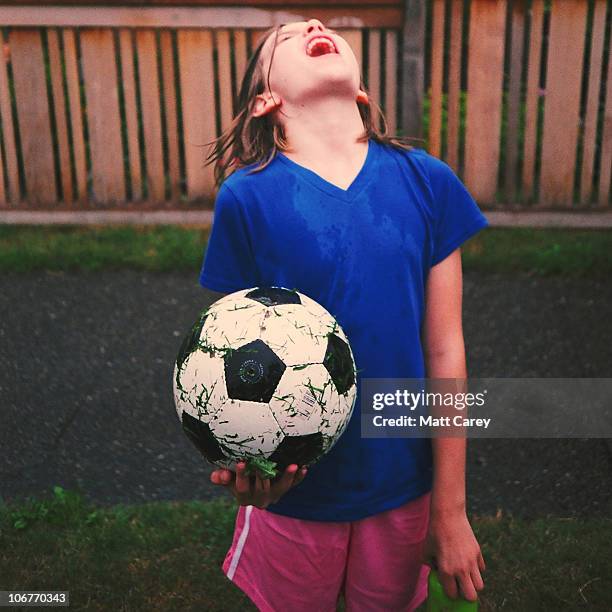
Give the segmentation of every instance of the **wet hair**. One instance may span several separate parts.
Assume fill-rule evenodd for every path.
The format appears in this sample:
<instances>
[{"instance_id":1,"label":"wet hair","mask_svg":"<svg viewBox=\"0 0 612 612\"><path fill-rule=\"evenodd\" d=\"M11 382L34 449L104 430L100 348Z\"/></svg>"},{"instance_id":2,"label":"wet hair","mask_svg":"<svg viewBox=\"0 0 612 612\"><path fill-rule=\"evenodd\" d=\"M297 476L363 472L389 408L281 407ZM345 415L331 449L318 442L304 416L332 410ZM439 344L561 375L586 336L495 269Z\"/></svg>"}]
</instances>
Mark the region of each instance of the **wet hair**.
<instances>
[{"instance_id":1,"label":"wet hair","mask_svg":"<svg viewBox=\"0 0 612 612\"><path fill-rule=\"evenodd\" d=\"M260 163L248 173L261 171L272 161L277 151L289 151L290 147L282 124L278 119L275 112L256 117L252 115L257 95L262 94L267 90L271 91L269 82L270 72L280 30L286 24L281 24L267 30L260 39L248 62L235 106L237 112L228 128L217 138L205 144L213 145L204 165L215 163L214 170L215 184L220 186L230 168L230 173L243 166ZM357 101L358 109L364 125L364 132L355 142L364 142L370 139L406 150L415 148L405 140L423 140L419 138L390 136L387 132L388 128L382 109L369 97L369 103ZM274 39L268 71L264 78L264 70L261 59L261 51L267 40L273 33ZM360 89L368 93L360 77ZM382 130L378 127L382 122Z\"/></svg>"}]
</instances>

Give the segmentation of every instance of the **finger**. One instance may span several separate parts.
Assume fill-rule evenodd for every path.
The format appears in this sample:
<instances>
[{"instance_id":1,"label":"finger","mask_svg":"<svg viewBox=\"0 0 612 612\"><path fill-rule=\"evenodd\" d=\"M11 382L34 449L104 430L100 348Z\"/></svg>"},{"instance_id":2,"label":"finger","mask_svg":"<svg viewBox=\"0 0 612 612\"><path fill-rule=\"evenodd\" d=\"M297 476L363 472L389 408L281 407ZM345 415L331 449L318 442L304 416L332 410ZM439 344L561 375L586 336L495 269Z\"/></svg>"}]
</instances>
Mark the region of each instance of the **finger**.
<instances>
[{"instance_id":1,"label":"finger","mask_svg":"<svg viewBox=\"0 0 612 612\"><path fill-rule=\"evenodd\" d=\"M270 487L269 483L269 479L263 478L258 474L256 474L255 481L255 491L257 494L264 495L269 491Z\"/></svg>"},{"instance_id":2,"label":"finger","mask_svg":"<svg viewBox=\"0 0 612 612\"><path fill-rule=\"evenodd\" d=\"M475 589L478 591L482 590L484 587L484 582L479 570L476 566L471 572L471 579Z\"/></svg>"},{"instance_id":3,"label":"finger","mask_svg":"<svg viewBox=\"0 0 612 612\"><path fill-rule=\"evenodd\" d=\"M295 486L301 482L305 477L308 471L307 467L303 467L298 470L295 473L293 480L292 486Z\"/></svg>"},{"instance_id":4,"label":"finger","mask_svg":"<svg viewBox=\"0 0 612 612\"><path fill-rule=\"evenodd\" d=\"M462 574L457 577L460 587L461 595L462 593L463 598L469 601L477 601L477 595L476 591L472 582L471 574L468 572Z\"/></svg>"},{"instance_id":5,"label":"finger","mask_svg":"<svg viewBox=\"0 0 612 612\"><path fill-rule=\"evenodd\" d=\"M275 495L282 494L288 490L292 485L294 477L298 467L296 464L290 464L285 470L280 479L275 483L274 490Z\"/></svg>"},{"instance_id":6,"label":"finger","mask_svg":"<svg viewBox=\"0 0 612 612\"><path fill-rule=\"evenodd\" d=\"M484 559L482 555L481 551L479 551L478 556L478 566L481 572L486 570L486 567Z\"/></svg>"},{"instance_id":7,"label":"finger","mask_svg":"<svg viewBox=\"0 0 612 612\"><path fill-rule=\"evenodd\" d=\"M439 569L438 574L439 580L447 596L455 600L458 596L458 589L456 580L454 576L443 571Z\"/></svg>"},{"instance_id":8,"label":"finger","mask_svg":"<svg viewBox=\"0 0 612 612\"><path fill-rule=\"evenodd\" d=\"M236 492L241 495L245 495L249 493L251 488L249 476L246 473L246 464L243 462L239 462L236 467L236 479L235 484Z\"/></svg>"}]
</instances>

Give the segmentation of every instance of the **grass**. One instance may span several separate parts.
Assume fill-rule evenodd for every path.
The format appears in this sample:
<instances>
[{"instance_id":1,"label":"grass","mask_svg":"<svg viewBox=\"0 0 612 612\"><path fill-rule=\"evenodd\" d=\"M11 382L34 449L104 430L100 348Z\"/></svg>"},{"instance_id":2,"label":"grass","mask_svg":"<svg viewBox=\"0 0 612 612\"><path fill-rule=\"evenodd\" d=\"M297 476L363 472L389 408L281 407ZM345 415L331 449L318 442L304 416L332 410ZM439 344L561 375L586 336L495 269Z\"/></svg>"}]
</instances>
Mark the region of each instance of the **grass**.
<instances>
[{"instance_id":1,"label":"grass","mask_svg":"<svg viewBox=\"0 0 612 612\"><path fill-rule=\"evenodd\" d=\"M39 270L92 271L130 268L154 271L196 271L200 268L209 232L209 227L152 226L0 226L0 272L20 273ZM462 246L465 270L507 273L523 272L536 275L552 275L600 277L609 277L612 272L612 232L601 230L546 229L522 228L490 228L478 234Z\"/></svg>"},{"instance_id":2,"label":"grass","mask_svg":"<svg viewBox=\"0 0 612 612\"><path fill-rule=\"evenodd\" d=\"M231 541L237 506L227 497L208 502L158 502L131 506L97 507L87 502L79 493L54 487L53 495L0 506L0 590L69 590L71 608L98 610L204 610L229 612L255 609L243 593L222 575L220 567ZM612 520L551 518L525 521L499 514L494 517L471 517L471 522L486 561L485 590L481 592L480 610L601 610L612 610Z\"/></svg>"}]
</instances>

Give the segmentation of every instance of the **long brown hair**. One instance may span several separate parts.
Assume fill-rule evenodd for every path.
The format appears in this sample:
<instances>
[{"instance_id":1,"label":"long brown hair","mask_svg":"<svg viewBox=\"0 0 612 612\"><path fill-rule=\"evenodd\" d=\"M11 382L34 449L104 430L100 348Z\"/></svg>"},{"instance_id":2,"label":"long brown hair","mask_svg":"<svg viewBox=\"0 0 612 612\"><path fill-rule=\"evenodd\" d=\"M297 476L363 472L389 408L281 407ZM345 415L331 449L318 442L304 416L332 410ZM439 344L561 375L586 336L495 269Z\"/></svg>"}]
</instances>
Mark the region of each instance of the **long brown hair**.
<instances>
[{"instance_id":1,"label":"long brown hair","mask_svg":"<svg viewBox=\"0 0 612 612\"><path fill-rule=\"evenodd\" d=\"M214 163L215 184L220 186L229 167L233 172L240 167L258 162L261 164L248 173L261 171L272 161L277 151L288 151L289 146L282 123L270 113L255 118L252 113L256 95L264 93L266 84L270 92L269 76L279 33L284 24L267 29L250 58L243 77L236 106L237 112L230 125L219 137L208 143L213 145L212 151L206 159L205 166ZM392 136L387 133L388 125L382 109L368 96L369 102L356 101L364 126L364 131L356 142L364 142L370 139L407 150L415 148L405 140L423 140L418 138ZM275 35L270 64L265 80L260 55L265 42L273 32ZM360 88L367 93L361 77ZM382 120L383 130L378 128Z\"/></svg>"}]
</instances>

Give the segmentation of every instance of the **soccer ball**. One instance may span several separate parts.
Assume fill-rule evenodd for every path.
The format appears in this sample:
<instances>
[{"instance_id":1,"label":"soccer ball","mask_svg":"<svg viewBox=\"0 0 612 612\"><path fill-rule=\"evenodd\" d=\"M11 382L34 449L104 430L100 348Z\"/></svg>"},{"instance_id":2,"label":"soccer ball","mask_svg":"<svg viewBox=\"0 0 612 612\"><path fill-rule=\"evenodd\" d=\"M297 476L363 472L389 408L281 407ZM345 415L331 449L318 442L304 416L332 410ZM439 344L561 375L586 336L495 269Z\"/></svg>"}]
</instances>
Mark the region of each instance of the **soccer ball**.
<instances>
[{"instance_id":1,"label":"soccer ball","mask_svg":"<svg viewBox=\"0 0 612 612\"><path fill-rule=\"evenodd\" d=\"M226 295L202 312L180 347L173 374L173 387L176 410L185 433L207 460L218 466L234 470L239 461L246 460L248 471L256 471L263 477L272 477L292 463L308 466L316 462L332 448L346 428L352 413L357 393L355 363L348 339L334 317L314 300L297 291L279 287L255 287Z\"/></svg>"}]
</instances>

